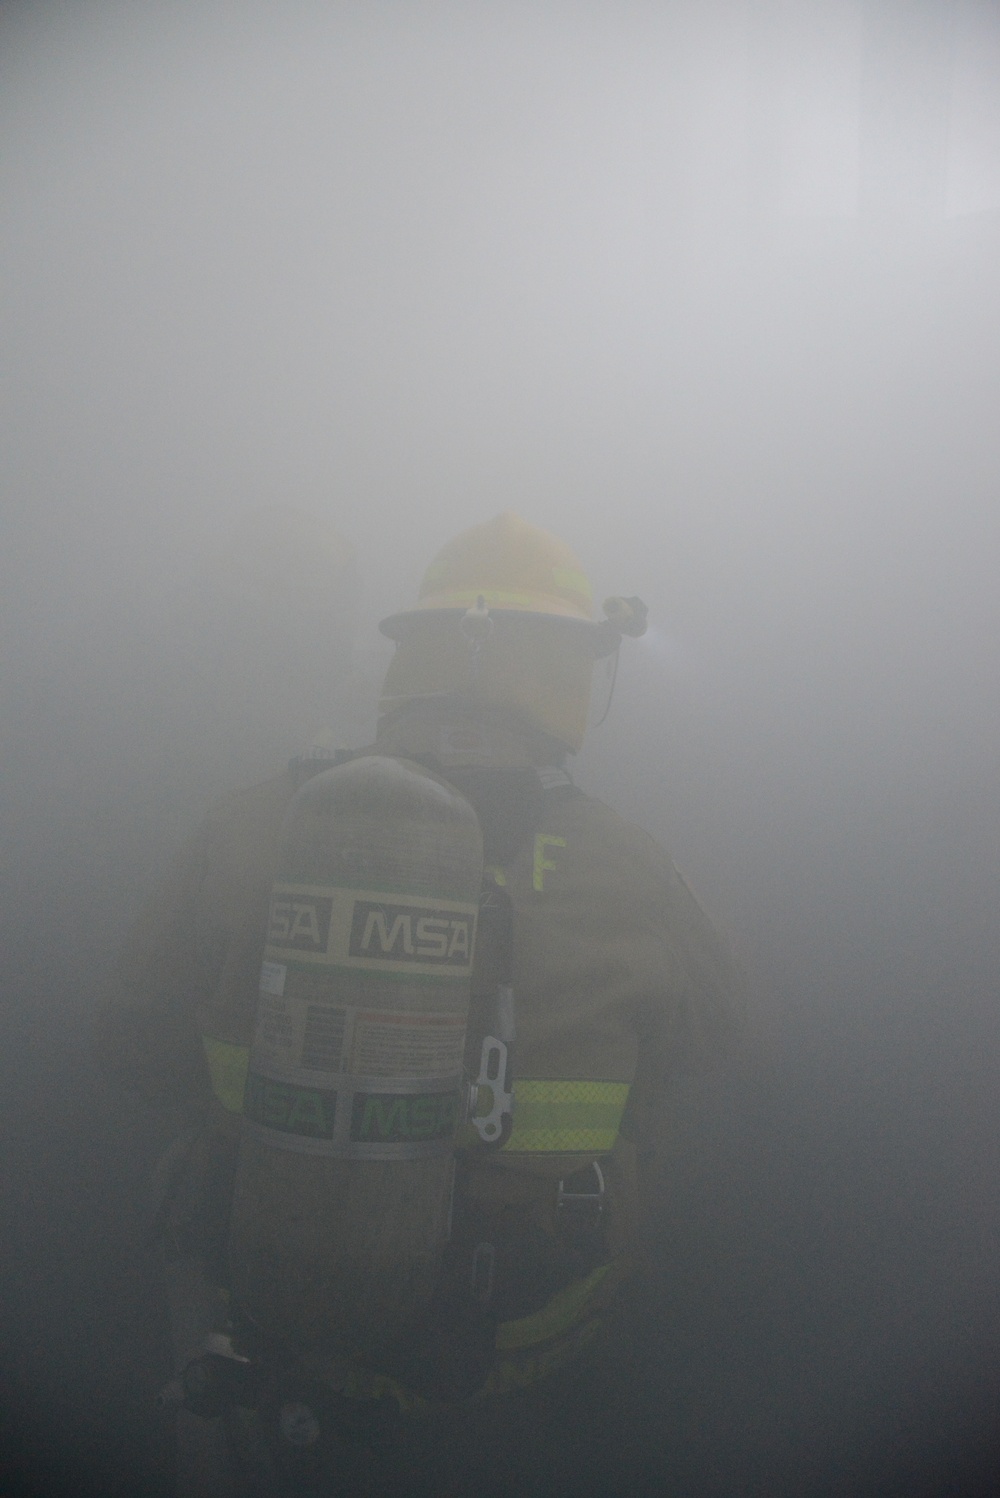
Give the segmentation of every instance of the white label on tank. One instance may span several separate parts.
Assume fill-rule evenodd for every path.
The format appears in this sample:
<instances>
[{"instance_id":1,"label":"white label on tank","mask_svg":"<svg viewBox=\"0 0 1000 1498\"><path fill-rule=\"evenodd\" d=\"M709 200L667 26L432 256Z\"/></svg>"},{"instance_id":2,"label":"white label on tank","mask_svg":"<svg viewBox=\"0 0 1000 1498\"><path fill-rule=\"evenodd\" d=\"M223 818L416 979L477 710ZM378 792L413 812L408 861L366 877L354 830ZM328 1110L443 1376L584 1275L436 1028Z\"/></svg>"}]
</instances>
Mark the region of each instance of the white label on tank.
<instances>
[{"instance_id":1,"label":"white label on tank","mask_svg":"<svg viewBox=\"0 0 1000 1498\"><path fill-rule=\"evenodd\" d=\"M435 1077L457 1073L461 1069L466 1031L465 1014L358 1012L355 1024L351 1072L361 1076L410 1078Z\"/></svg>"},{"instance_id":2,"label":"white label on tank","mask_svg":"<svg viewBox=\"0 0 1000 1498\"><path fill-rule=\"evenodd\" d=\"M281 996L284 990L287 969L285 965L270 961L264 961L261 970L259 988L261 993L266 993Z\"/></svg>"}]
</instances>

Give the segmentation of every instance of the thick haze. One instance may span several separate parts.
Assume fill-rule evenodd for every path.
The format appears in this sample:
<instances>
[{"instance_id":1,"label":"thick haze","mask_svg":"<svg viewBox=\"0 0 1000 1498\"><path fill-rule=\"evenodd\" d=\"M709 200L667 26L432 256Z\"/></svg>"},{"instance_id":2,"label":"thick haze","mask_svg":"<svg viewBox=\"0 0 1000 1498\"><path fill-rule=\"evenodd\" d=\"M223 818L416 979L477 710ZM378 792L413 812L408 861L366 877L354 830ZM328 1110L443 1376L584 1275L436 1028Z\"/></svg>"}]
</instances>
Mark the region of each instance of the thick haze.
<instances>
[{"instance_id":1,"label":"thick haze","mask_svg":"<svg viewBox=\"0 0 1000 1498\"><path fill-rule=\"evenodd\" d=\"M711 1381L728 1482L701 1490L785 1492L866 1490L856 1467L836 1486L837 1450L913 1450L940 1388L965 1390L927 1435L930 1462L986 1440L975 1416L996 1351L997 1111L1000 837L1000 7L991 0L704 0L688 3L123 3L36 3L0 7L0 199L3 203L3 721L7 995L17 1044L60 1045L56 1014L90 1008L128 917L208 798L234 779L208 749L185 797L185 731L142 716L143 650L202 597L247 514L283 501L337 526L356 552L358 674L378 680L377 618L412 599L427 559L454 532L508 507L567 537L604 595L639 593L650 606L650 635L624 648L613 710L580 757L577 778L662 837L731 938L748 974L751 1021L788 1096L764 1122L750 1256L770 1212L807 1266L772 1348L773 1407L723 1355ZM89 873L130 838L130 875L114 915L101 921ZM371 685L354 682L333 717L342 738L361 743L371 730ZM49 901L87 949L85 974L65 942L47 970L41 910ZM108 831L113 800L141 806L146 828ZM276 768L303 738L270 724ZM151 810L143 776L171 783L170 803ZM184 625L198 655L196 607Z\"/></svg>"}]
</instances>

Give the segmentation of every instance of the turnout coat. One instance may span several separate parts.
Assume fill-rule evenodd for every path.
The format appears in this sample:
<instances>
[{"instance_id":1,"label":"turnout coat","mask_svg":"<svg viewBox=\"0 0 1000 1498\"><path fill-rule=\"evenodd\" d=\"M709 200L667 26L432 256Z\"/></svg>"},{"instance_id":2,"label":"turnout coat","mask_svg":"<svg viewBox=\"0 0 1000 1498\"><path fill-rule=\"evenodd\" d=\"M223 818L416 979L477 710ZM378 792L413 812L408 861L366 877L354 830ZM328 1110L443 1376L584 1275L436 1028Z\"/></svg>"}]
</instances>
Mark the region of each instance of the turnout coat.
<instances>
[{"instance_id":1,"label":"turnout coat","mask_svg":"<svg viewBox=\"0 0 1000 1498\"><path fill-rule=\"evenodd\" d=\"M672 1075L694 1057L717 1054L733 1036L736 978L727 950L669 857L646 833L576 787L563 769L533 764L515 729L455 752L460 740L405 721L385 727L371 752L418 758L454 783L474 805L483 828L488 878L507 891L513 910L516 1041L513 1128L499 1151L460 1146L454 1232L442 1275L466 1284L469 1256L486 1240L497 1247L495 1285L491 1274L491 1355L476 1377L483 1389L496 1391L532 1381L593 1335L614 1289L634 1258L657 1158L670 1147L668 1093ZM102 1016L103 1053L121 1081L161 1100L182 1103L202 1114L217 1142L238 1138L280 827L302 778L329 765L306 761L217 805L136 924L122 963L123 993ZM471 1024L467 1059L473 1076L480 1038Z\"/></svg>"}]
</instances>

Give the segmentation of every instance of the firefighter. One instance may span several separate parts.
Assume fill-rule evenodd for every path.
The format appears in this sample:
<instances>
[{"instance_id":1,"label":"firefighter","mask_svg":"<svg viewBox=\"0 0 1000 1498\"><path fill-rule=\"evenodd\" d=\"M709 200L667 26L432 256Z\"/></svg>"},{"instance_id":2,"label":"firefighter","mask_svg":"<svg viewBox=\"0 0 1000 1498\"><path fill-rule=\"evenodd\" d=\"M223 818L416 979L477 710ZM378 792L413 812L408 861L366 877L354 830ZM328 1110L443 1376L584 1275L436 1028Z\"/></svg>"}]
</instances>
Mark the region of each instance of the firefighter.
<instances>
[{"instance_id":1,"label":"firefighter","mask_svg":"<svg viewBox=\"0 0 1000 1498\"><path fill-rule=\"evenodd\" d=\"M414 607L381 623L397 647L385 678L372 754L414 762L455 787L474 809L482 832L486 882L510 913L512 1100L500 1147L483 1148L472 1119L459 1133L451 1235L442 1259L432 1316L419 1343L402 1344L385 1369L347 1384L356 1396L387 1395L404 1411L493 1408L510 1398L523 1403L575 1361L599 1362L614 1336L620 1296L640 1253L645 1202L661 1136L664 1089L682 1057L723 1049L733 1035L734 973L727 952L675 867L649 836L576 787L565 762L583 744L595 665L645 626L640 600L609 600L603 621L594 621L590 586L575 555L558 539L507 512L456 537L431 561ZM269 900L283 819L298 788L329 761L308 759L217 808L134 933L124 964L130 1003L129 1063L146 1085L184 1108L193 1123L182 1149L201 1166L164 1191L163 1224L178 1250L197 1250L220 1285L226 1281L228 1195L244 1103ZM481 1036L472 1024L465 1071L476 1077Z\"/></svg>"}]
</instances>

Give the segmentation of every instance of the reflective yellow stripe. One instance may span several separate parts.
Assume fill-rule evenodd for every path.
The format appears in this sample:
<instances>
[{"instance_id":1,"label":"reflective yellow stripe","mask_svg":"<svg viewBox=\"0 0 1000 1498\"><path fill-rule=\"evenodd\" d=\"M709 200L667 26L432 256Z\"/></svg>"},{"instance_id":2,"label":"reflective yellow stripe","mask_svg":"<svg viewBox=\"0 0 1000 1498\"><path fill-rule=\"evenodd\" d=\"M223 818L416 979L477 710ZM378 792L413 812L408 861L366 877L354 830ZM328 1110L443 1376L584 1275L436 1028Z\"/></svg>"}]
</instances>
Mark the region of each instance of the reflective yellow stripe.
<instances>
[{"instance_id":1,"label":"reflective yellow stripe","mask_svg":"<svg viewBox=\"0 0 1000 1498\"><path fill-rule=\"evenodd\" d=\"M560 847L565 848L567 844L566 839L560 836L540 833L535 835L533 866L533 888L537 891L544 891L544 874L546 870L552 871L558 867L555 860L546 858L545 854L548 847Z\"/></svg>"},{"instance_id":2,"label":"reflective yellow stripe","mask_svg":"<svg viewBox=\"0 0 1000 1498\"><path fill-rule=\"evenodd\" d=\"M565 1335L551 1340L537 1348L501 1355L484 1383L474 1396L477 1400L494 1395L504 1395L528 1388L563 1368L582 1352L597 1336L601 1329L601 1317L595 1316L588 1319L583 1319Z\"/></svg>"},{"instance_id":3,"label":"reflective yellow stripe","mask_svg":"<svg viewBox=\"0 0 1000 1498\"><path fill-rule=\"evenodd\" d=\"M504 1147L508 1152L608 1153L614 1146L629 1093L628 1083L573 1080L540 1080L514 1079L513 1133Z\"/></svg>"},{"instance_id":4,"label":"reflective yellow stripe","mask_svg":"<svg viewBox=\"0 0 1000 1498\"><path fill-rule=\"evenodd\" d=\"M220 1040L206 1035L202 1039L214 1094L220 1103L227 1111L238 1113L242 1111L244 1094L249 1062L249 1048Z\"/></svg>"},{"instance_id":5,"label":"reflective yellow stripe","mask_svg":"<svg viewBox=\"0 0 1000 1498\"><path fill-rule=\"evenodd\" d=\"M607 1273L610 1265L601 1265L584 1279L572 1282L560 1291L538 1311L528 1316L498 1324L494 1346L501 1351L521 1350L561 1334L569 1330L585 1310L592 1295Z\"/></svg>"}]
</instances>

